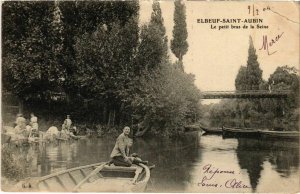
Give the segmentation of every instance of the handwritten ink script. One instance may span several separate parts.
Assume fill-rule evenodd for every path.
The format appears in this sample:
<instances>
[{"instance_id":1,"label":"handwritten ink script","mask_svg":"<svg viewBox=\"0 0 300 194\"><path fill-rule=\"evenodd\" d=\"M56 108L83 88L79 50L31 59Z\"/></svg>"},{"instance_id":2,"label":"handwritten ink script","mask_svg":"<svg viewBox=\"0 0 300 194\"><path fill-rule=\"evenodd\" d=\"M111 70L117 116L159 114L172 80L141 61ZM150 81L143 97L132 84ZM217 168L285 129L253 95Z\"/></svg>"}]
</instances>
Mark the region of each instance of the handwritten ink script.
<instances>
[{"instance_id":1,"label":"handwritten ink script","mask_svg":"<svg viewBox=\"0 0 300 194\"><path fill-rule=\"evenodd\" d=\"M270 52L269 46L270 47L271 47L275 44L280 40L284 33L283 31L282 33L278 35L274 38L269 41L268 40L268 36L266 35L263 36L262 47L258 50L267 50L265 51L269 54L267 55L271 55L277 52L277 51Z\"/></svg>"},{"instance_id":2,"label":"handwritten ink script","mask_svg":"<svg viewBox=\"0 0 300 194\"><path fill-rule=\"evenodd\" d=\"M243 188L251 188L250 186L244 183L240 180L239 180L235 177L237 173L233 170L229 169L220 169L216 167L215 167L211 164L206 164L208 165L204 165L202 169L203 171L203 176L200 182L198 182L198 186L207 187L221 187L234 189ZM219 176L225 175L226 174L232 175L232 178L227 179L222 182L218 182L214 179Z\"/></svg>"},{"instance_id":3,"label":"handwritten ink script","mask_svg":"<svg viewBox=\"0 0 300 194\"><path fill-rule=\"evenodd\" d=\"M256 7L253 3L252 5L248 5L248 14L251 15L255 16L259 15L260 11L257 7L257 5ZM264 11L271 10L270 6L266 6L268 7L264 7L262 10Z\"/></svg>"}]
</instances>

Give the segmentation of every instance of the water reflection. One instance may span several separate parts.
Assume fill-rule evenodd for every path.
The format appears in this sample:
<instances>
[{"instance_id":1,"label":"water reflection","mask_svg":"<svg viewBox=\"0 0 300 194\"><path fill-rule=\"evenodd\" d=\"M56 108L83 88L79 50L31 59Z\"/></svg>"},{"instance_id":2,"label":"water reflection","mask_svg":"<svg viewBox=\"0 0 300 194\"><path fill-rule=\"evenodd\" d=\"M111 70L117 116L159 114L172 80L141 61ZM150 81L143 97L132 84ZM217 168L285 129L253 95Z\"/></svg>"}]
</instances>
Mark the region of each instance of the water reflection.
<instances>
[{"instance_id":1,"label":"water reflection","mask_svg":"<svg viewBox=\"0 0 300 194\"><path fill-rule=\"evenodd\" d=\"M224 139L220 136L211 135L201 136L196 133L191 133L176 139L155 138L139 139L134 140L133 152L139 153L143 159L155 164L156 168L151 172L151 180L148 186L148 192L273 192L286 191L287 188L291 188L291 191L297 191L297 185L299 185L299 142L291 142L267 141L243 138L237 139ZM16 154L24 155L24 168L26 168L28 176L42 176L65 169L109 160L110 154L115 142L115 137L111 138L99 138L83 139L71 142L62 142L59 144L48 144L45 146L35 146L16 148ZM212 181L223 186L218 188L212 187L204 187L199 184L205 175L203 168L206 164L211 164L214 168L234 170L235 175L225 174L215 175ZM244 185L249 185L251 188L224 188L224 183L233 178L242 181Z\"/></svg>"},{"instance_id":2,"label":"water reflection","mask_svg":"<svg viewBox=\"0 0 300 194\"><path fill-rule=\"evenodd\" d=\"M150 161L156 165L156 168L152 171L151 175L152 183L149 188L149 191L154 192L164 191L165 192L184 192L185 184L190 181L192 167L195 162L201 160L201 154L198 150L198 134L191 134L180 138L174 139L163 139L151 138L146 141L142 139L138 139L136 148L134 151L141 154L142 158Z\"/></svg>"},{"instance_id":3,"label":"water reflection","mask_svg":"<svg viewBox=\"0 0 300 194\"><path fill-rule=\"evenodd\" d=\"M265 159L265 157L268 153L268 151L263 149L259 146L259 140L250 139L244 138L240 138L242 139L238 139L238 144L236 152L237 154L238 162L241 168L242 169L246 169L248 173L252 190L254 193L256 190L256 186L257 188L258 181L261 175L261 172L263 168L262 166Z\"/></svg>"},{"instance_id":4,"label":"water reflection","mask_svg":"<svg viewBox=\"0 0 300 194\"><path fill-rule=\"evenodd\" d=\"M237 156L240 167L247 170L253 192L255 192L259 183L261 176L263 170L266 162L269 162L278 173L278 175L288 178L292 174L299 172L299 142L289 142L277 140L272 140L272 141L260 139L254 139L240 138L239 140L238 138Z\"/></svg>"}]
</instances>

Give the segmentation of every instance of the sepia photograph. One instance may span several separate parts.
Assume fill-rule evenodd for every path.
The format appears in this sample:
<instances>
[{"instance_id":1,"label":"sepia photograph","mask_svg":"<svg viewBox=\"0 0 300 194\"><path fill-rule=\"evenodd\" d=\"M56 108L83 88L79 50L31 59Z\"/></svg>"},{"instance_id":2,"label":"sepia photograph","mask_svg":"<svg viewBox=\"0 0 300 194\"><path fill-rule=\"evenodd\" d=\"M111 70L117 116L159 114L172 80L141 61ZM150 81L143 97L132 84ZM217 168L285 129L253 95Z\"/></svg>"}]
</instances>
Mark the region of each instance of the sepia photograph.
<instances>
[{"instance_id":1,"label":"sepia photograph","mask_svg":"<svg viewBox=\"0 0 300 194\"><path fill-rule=\"evenodd\" d=\"M215 1L181 0L42 0L20 1L1 1L1 192L60 192L175 193L300 193L299 130L299 119L300 11L300 3L296 1Z\"/></svg>"}]
</instances>

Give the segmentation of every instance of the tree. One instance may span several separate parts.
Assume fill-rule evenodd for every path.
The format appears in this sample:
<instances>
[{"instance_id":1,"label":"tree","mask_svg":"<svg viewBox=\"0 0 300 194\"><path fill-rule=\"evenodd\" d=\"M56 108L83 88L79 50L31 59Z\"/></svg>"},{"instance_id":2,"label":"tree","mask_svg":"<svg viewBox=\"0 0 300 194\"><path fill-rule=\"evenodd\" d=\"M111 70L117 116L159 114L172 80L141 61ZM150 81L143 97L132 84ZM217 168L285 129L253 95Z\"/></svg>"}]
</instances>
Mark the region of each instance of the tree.
<instances>
[{"instance_id":1,"label":"tree","mask_svg":"<svg viewBox=\"0 0 300 194\"><path fill-rule=\"evenodd\" d=\"M123 101L126 101L129 85L130 77L134 76L133 56L135 52L138 40L137 18L131 18L122 28L120 22L111 23L109 28L104 25L100 25L96 31L92 33L85 33L77 42L75 47L77 52L77 59L78 63L74 70L76 73L76 84L81 94L88 98L94 99L102 102L103 114L103 122L109 124L113 124L116 116L120 112L116 112L120 107ZM109 117L105 117L107 113Z\"/></svg>"},{"instance_id":2,"label":"tree","mask_svg":"<svg viewBox=\"0 0 300 194\"><path fill-rule=\"evenodd\" d=\"M186 21L186 10L185 5L180 1L182 0L176 0L174 3L175 7L174 14L174 23L173 34L173 38L171 41L171 49L174 54L178 59L181 67L180 67L183 71L183 63L182 65L183 56L187 53L188 49L187 37L188 37Z\"/></svg>"},{"instance_id":3,"label":"tree","mask_svg":"<svg viewBox=\"0 0 300 194\"><path fill-rule=\"evenodd\" d=\"M235 80L235 87L237 91L241 91L246 89L244 88L246 88L248 83L247 82L247 68L245 66L241 66Z\"/></svg>"},{"instance_id":4,"label":"tree","mask_svg":"<svg viewBox=\"0 0 300 194\"><path fill-rule=\"evenodd\" d=\"M65 55L64 62L66 69L66 76L65 87L70 94L76 95L78 91L76 79L76 74L75 70L77 65L76 62L76 50L75 46L78 39L80 39L83 34L88 33L92 33L96 31L99 26L105 26L109 31L112 25L117 21L122 28L131 18L136 18L136 23L138 19L139 5L138 1L69 1L59 1L59 7L63 15L62 19L64 26L64 39ZM133 31L139 30L137 25L132 28ZM131 47L135 47L136 41L132 40L133 46ZM133 32L134 37L139 35L135 32ZM130 43L128 46L130 47Z\"/></svg>"},{"instance_id":5,"label":"tree","mask_svg":"<svg viewBox=\"0 0 300 194\"><path fill-rule=\"evenodd\" d=\"M162 16L162 13L159 2L155 0L152 5L152 10L150 22L150 25L154 25L157 26L160 31L160 36L165 36L166 30L164 26L164 20Z\"/></svg>"},{"instance_id":6,"label":"tree","mask_svg":"<svg viewBox=\"0 0 300 194\"><path fill-rule=\"evenodd\" d=\"M164 22L161 11L160 5L158 1L154 1L152 5L153 12L152 10L151 18L149 24L145 24L141 27L140 42L136 58L137 63L140 68L140 72L144 70L148 71L149 70L161 67L159 66L168 62L168 51L167 38L165 34L166 32L163 22Z\"/></svg>"},{"instance_id":7,"label":"tree","mask_svg":"<svg viewBox=\"0 0 300 194\"><path fill-rule=\"evenodd\" d=\"M200 97L200 92L194 84L194 77L175 68L170 64L164 64L160 70L153 70L154 72L146 74L139 79L139 83L136 86L140 92L133 96L131 104L134 110L135 117L143 127L142 135L147 131L151 131L153 134L168 135L173 135L180 131L188 122L189 119L194 120L195 114L199 114L195 109L199 110L198 104Z\"/></svg>"},{"instance_id":8,"label":"tree","mask_svg":"<svg viewBox=\"0 0 300 194\"><path fill-rule=\"evenodd\" d=\"M163 53L162 58L167 61L163 61L166 62L167 62L168 56L168 39L166 35L166 30L164 24L164 19L163 19L161 10L159 2L156 0L155 0L152 5L152 10L151 17L149 25L150 28L153 27L160 31L159 34L160 38L163 43Z\"/></svg>"},{"instance_id":9,"label":"tree","mask_svg":"<svg viewBox=\"0 0 300 194\"><path fill-rule=\"evenodd\" d=\"M291 92L290 94L284 103L280 102L277 103L279 104L281 108L285 109L285 112L289 112L293 109L299 107L299 76L296 71L294 67L283 66L281 67L277 67L277 68L274 73L270 75L268 82L270 86L272 91L281 90L290 90Z\"/></svg>"},{"instance_id":10,"label":"tree","mask_svg":"<svg viewBox=\"0 0 300 194\"><path fill-rule=\"evenodd\" d=\"M54 2L4 2L3 7L4 20L3 23L3 38L3 68L5 72L3 75L3 82L5 87L24 100L34 98L39 98L45 100L49 99L49 93L55 88L58 83L57 75L64 71L61 65L57 63L52 50L52 42L55 38L53 33L54 29L51 24L54 7Z\"/></svg>"},{"instance_id":11,"label":"tree","mask_svg":"<svg viewBox=\"0 0 300 194\"><path fill-rule=\"evenodd\" d=\"M248 51L247 69L246 78L247 83L245 89L248 90L258 90L259 88L259 86L262 81L262 71L259 66L259 64L257 60L256 50L254 47L252 38L250 35L249 40L250 38L249 43L250 43Z\"/></svg>"}]
</instances>

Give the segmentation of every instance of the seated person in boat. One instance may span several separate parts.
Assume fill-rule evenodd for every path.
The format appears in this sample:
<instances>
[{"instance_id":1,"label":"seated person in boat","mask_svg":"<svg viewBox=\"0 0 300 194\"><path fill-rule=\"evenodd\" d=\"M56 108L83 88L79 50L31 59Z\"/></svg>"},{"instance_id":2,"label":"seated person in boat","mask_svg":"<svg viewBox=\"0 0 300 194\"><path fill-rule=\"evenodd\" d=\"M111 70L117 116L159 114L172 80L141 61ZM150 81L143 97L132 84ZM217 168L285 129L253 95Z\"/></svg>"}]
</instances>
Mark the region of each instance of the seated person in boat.
<instances>
[{"instance_id":1,"label":"seated person in boat","mask_svg":"<svg viewBox=\"0 0 300 194\"><path fill-rule=\"evenodd\" d=\"M112 163L117 166L124 166L129 167L133 164L143 163L147 164L147 162L146 161L142 161L140 158L134 157L129 155L130 148L132 144L132 140L130 144L130 139L128 135L130 134L130 128L126 126L125 128L124 126L123 132L124 133L120 134L116 141L116 142L111 154L111 163Z\"/></svg>"},{"instance_id":2,"label":"seated person in boat","mask_svg":"<svg viewBox=\"0 0 300 194\"><path fill-rule=\"evenodd\" d=\"M126 148L126 155L127 155L131 156L129 157L132 162L132 163L137 164L141 163L144 164L148 164L148 161L144 161L139 157L137 153L134 153L130 154L130 148L131 148L133 144L133 140L130 138L129 138Z\"/></svg>"}]
</instances>

